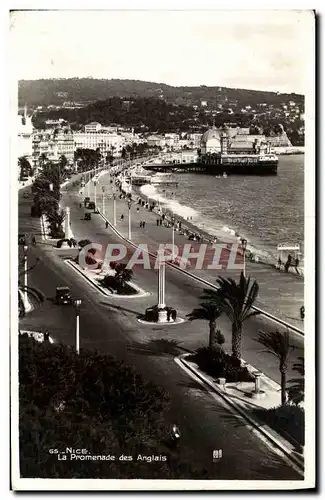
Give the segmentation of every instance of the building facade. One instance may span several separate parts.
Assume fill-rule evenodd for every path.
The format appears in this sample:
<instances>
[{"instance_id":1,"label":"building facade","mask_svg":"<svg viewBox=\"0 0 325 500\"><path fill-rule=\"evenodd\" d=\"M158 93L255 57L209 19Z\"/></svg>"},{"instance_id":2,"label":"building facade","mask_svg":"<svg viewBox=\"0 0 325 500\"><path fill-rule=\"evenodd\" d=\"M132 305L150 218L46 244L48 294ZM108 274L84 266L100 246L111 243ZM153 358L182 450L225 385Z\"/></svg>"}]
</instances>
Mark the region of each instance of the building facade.
<instances>
[{"instance_id":1,"label":"building facade","mask_svg":"<svg viewBox=\"0 0 325 500\"><path fill-rule=\"evenodd\" d=\"M32 121L31 117L27 117L27 110L26 106L25 106L23 115L18 115L17 120L17 159L23 156L27 157L28 161L32 162L33 148L33 139L32 141L33 133L33 128Z\"/></svg>"},{"instance_id":2,"label":"building facade","mask_svg":"<svg viewBox=\"0 0 325 500\"><path fill-rule=\"evenodd\" d=\"M99 149L101 154L105 156L109 152L113 154L119 156L126 142L125 138L120 135L101 131L99 132L74 132L73 135L74 146L74 150L81 149L92 149L94 150Z\"/></svg>"},{"instance_id":3,"label":"building facade","mask_svg":"<svg viewBox=\"0 0 325 500\"><path fill-rule=\"evenodd\" d=\"M69 126L57 129L34 130L32 141L33 154L32 152L34 167L39 168L40 164L40 156L45 155L48 160L55 163L59 161L60 158L63 154L71 165L74 159L74 145L73 134Z\"/></svg>"}]
</instances>

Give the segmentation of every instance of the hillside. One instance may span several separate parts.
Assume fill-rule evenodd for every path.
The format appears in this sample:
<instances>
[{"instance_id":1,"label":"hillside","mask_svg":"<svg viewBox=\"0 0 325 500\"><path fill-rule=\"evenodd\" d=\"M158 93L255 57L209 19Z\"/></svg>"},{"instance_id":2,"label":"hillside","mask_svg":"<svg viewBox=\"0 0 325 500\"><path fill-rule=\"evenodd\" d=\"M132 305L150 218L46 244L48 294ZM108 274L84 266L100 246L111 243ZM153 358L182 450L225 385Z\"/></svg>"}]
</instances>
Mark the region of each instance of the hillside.
<instances>
[{"instance_id":1,"label":"hillside","mask_svg":"<svg viewBox=\"0 0 325 500\"><path fill-rule=\"evenodd\" d=\"M165 99L169 103L188 106L200 105L201 100L206 100L209 107L213 107L220 102L228 102L239 106L263 103L276 105L291 100L302 104L304 100L303 96L295 94L287 94L221 87L216 86L212 87L203 86L189 87L174 87L166 84L134 80L79 78L64 79L21 80L19 84L18 97L20 107L26 103L30 106L37 106L60 105L67 101L81 103L85 105L98 100L105 100L111 97L117 97L148 98L153 97Z\"/></svg>"}]
</instances>

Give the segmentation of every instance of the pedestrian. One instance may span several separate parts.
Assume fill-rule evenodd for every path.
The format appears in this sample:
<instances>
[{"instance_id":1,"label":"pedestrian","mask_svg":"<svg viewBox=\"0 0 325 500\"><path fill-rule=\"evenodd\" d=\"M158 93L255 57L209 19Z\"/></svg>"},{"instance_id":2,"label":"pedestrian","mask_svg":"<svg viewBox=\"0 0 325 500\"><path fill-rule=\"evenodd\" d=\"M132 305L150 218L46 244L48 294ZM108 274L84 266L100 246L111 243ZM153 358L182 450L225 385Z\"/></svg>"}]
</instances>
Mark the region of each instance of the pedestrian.
<instances>
[{"instance_id":1,"label":"pedestrian","mask_svg":"<svg viewBox=\"0 0 325 500\"><path fill-rule=\"evenodd\" d=\"M295 265L294 265L296 272L299 276L299 273L300 275L298 267L299 265L299 261L298 256L295 260Z\"/></svg>"},{"instance_id":2,"label":"pedestrian","mask_svg":"<svg viewBox=\"0 0 325 500\"><path fill-rule=\"evenodd\" d=\"M124 215L122 213L120 219L123 220L124 219Z\"/></svg>"},{"instance_id":3,"label":"pedestrian","mask_svg":"<svg viewBox=\"0 0 325 500\"><path fill-rule=\"evenodd\" d=\"M106 229L107 229L109 224L108 225L108 221L106 221L105 224Z\"/></svg>"},{"instance_id":4,"label":"pedestrian","mask_svg":"<svg viewBox=\"0 0 325 500\"><path fill-rule=\"evenodd\" d=\"M278 261L278 269L281 270L282 262L281 258L279 256Z\"/></svg>"},{"instance_id":5,"label":"pedestrian","mask_svg":"<svg viewBox=\"0 0 325 500\"><path fill-rule=\"evenodd\" d=\"M168 307L167 312L167 321L169 322L170 321L171 313L170 309Z\"/></svg>"},{"instance_id":6,"label":"pedestrian","mask_svg":"<svg viewBox=\"0 0 325 500\"><path fill-rule=\"evenodd\" d=\"M142 224L142 228L145 228L145 221L143 221Z\"/></svg>"},{"instance_id":7,"label":"pedestrian","mask_svg":"<svg viewBox=\"0 0 325 500\"><path fill-rule=\"evenodd\" d=\"M284 267L285 268L285 272L287 272L288 273L290 265L291 267L292 258L290 254L289 253L287 261Z\"/></svg>"},{"instance_id":8,"label":"pedestrian","mask_svg":"<svg viewBox=\"0 0 325 500\"><path fill-rule=\"evenodd\" d=\"M306 307L302 306L300 308L300 318L303 320L305 317L305 308Z\"/></svg>"},{"instance_id":9,"label":"pedestrian","mask_svg":"<svg viewBox=\"0 0 325 500\"><path fill-rule=\"evenodd\" d=\"M80 202L79 207L82 208L82 203L81 204Z\"/></svg>"},{"instance_id":10,"label":"pedestrian","mask_svg":"<svg viewBox=\"0 0 325 500\"><path fill-rule=\"evenodd\" d=\"M174 322L176 321L177 313L176 309L172 309L171 315Z\"/></svg>"},{"instance_id":11,"label":"pedestrian","mask_svg":"<svg viewBox=\"0 0 325 500\"><path fill-rule=\"evenodd\" d=\"M160 223L159 221L160 226L162 226L163 219L160 219Z\"/></svg>"},{"instance_id":12,"label":"pedestrian","mask_svg":"<svg viewBox=\"0 0 325 500\"><path fill-rule=\"evenodd\" d=\"M35 246L36 244L36 239L34 234L32 237L32 245Z\"/></svg>"},{"instance_id":13,"label":"pedestrian","mask_svg":"<svg viewBox=\"0 0 325 500\"><path fill-rule=\"evenodd\" d=\"M140 222L140 228L142 228L142 224L143 224L141 220Z\"/></svg>"},{"instance_id":14,"label":"pedestrian","mask_svg":"<svg viewBox=\"0 0 325 500\"><path fill-rule=\"evenodd\" d=\"M137 211L139 214L139 208L138 206Z\"/></svg>"},{"instance_id":15,"label":"pedestrian","mask_svg":"<svg viewBox=\"0 0 325 500\"><path fill-rule=\"evenodd\" d=\"M159 219L156 219L156 223L158 227L159 225L159 221L160 223Z\"/></svg>"}]
</instances>

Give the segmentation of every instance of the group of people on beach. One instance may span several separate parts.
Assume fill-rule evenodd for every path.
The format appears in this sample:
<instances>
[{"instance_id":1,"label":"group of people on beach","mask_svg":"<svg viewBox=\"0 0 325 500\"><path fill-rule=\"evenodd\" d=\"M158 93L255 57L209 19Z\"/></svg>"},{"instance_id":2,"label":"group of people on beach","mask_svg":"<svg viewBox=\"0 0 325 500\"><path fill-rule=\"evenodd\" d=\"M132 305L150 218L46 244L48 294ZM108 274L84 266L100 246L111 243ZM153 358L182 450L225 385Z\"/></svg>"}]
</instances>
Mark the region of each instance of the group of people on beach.
<instances>
[{"instance_id":1,"label":"group of people on beach","mask_svg":"<svg viewBox=\"0 0 325 500\"><path fill-rule=\"evenodd\" d=\"M282 267L282 265L285 272L288 273L290 267L294 267L295 270L298 275L300 274L299 269L299 259L300 258L296 257L293 263L292 256L289 254L286 262L284 264L279 256L278 261L278 268L280 271Z\"/></svg>"}]
</instances>

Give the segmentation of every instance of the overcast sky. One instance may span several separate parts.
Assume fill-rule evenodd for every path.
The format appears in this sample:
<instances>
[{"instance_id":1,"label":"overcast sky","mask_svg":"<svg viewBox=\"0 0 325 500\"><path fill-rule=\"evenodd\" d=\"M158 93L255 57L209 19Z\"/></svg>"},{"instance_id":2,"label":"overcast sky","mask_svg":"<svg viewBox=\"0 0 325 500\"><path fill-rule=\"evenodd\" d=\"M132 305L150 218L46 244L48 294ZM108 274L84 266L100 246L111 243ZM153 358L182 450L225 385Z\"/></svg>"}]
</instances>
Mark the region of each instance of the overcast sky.
<instances>
[{"instance_id":1,"label":"overcast sky","mask_svg":"<svg viewBox=\"0 0 325 500\"><path fill-rule=\"evenodd\" d=\"M309 71L313 38L313 13L305 11L107 11L17 11L11 14L11 33L13 69L18 79L84 77L134 79L166 83L172 85L200 85L223 86L289 92L305 93L305 74Z\"/></svg>"}]
</instances>

